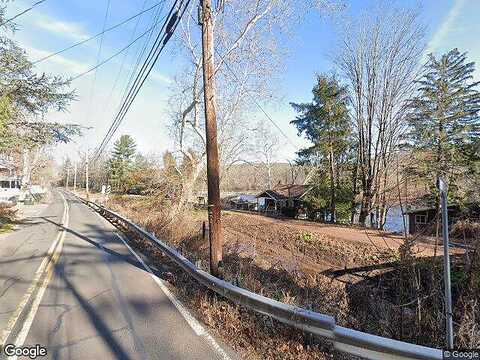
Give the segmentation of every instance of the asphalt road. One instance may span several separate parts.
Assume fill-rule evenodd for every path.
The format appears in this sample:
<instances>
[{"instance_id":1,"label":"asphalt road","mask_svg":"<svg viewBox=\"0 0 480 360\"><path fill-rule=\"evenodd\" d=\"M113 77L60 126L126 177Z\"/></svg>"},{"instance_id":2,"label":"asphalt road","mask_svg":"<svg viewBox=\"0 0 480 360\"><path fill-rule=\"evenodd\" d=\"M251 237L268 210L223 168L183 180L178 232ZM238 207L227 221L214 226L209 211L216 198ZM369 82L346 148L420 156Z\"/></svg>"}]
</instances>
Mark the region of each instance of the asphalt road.
<instances>
[{"instance_id":1,"label":"asphalt road","mask_svg":"<svg viewBox=\"0 0 480 360\"><path fill-rule=\"evenodd\" d=\"M39 216L31 219L19 230L7 237L0 239L0 332L2 343L20 346L31 346L38 344L47 348L47 359L235 359L236 355L223 344L208 334L177 301L160 280L147 271L141 257L135 256L117 234L115 228L87 207L67 194L65 202L60 193L55 192L53 203Z\"/></svg>"}]
</instances>

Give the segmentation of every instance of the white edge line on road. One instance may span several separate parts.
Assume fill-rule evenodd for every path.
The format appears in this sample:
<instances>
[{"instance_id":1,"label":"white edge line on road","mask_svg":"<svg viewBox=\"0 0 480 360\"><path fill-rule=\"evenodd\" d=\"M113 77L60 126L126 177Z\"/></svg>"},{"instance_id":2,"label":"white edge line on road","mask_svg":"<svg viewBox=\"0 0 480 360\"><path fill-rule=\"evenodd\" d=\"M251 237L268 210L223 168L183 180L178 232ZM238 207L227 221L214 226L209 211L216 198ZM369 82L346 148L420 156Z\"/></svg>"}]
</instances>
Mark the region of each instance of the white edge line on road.
<instances>
[{"instance_id":1,"label":"white edge line on road","mask_svg":"<svg viewBox=\"0 0 480 360\"><path fill-rule=\"evenodd\" d=\"M153 279L160 288L170 300L184 318L189 325L193 330L197 336L201 336L205 338L211 347L220 355L222 359L227 360L231 360L227 354L220 346L215 340L208 332L190 313L172 293L159 277L155 275L151 269L143 260L129 245L120 234L116 233L117 237L122 241L129 250L149 273Z\"/></svg>"},{"instance_id":2,"label":"white edge line on road","mask_svg":"<svg viewBox=\"0 0 480 360\"><path fill-rule=\"evenodd\" d=\"M50 247L45 257L35 273L31 284L27 290L21 301L7 323L7 327L3 330L0 344L4 347L19 318L23 312L31 297L34 292L39 286L40 280L47 270L47 266L51 263L54 255L58 253L58 244L63 241L65 235L65 231L63 228L57 236L55 240ZM68 226L68 205L65 198L61 192L60 194L64 203L64 210L62 218L62 226ZM44 281L41 289L49 283ZM26 323L23 324L22 331L25 329ZM31 326L31 322L28 326L28 330ZM39 294L37 292L37 299Z\"/></svg>"}]
</instances>

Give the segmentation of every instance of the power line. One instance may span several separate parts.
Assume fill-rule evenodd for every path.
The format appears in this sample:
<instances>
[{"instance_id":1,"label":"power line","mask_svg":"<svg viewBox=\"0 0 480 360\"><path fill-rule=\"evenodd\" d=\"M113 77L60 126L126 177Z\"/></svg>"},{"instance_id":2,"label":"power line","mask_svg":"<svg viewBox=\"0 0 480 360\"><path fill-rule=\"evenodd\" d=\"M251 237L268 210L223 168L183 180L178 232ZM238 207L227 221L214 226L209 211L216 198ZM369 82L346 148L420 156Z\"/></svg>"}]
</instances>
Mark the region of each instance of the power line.
<instances>
[{"instance_id":1,"label":"power line","mask_svg":"<svg viewBox=\"0 0 480 360\"><path fill-rule=\"evenodd\" d=\"M141 69L134 80L135 74L140 64L140 62L146 50L147 46L150 41L153 31L149 33L149 37L145 42L143 47L137 58L137 61L129 79L127 83L118 108L117 115L114 119L100 145L97 149L98 153L96 157L97 158L108 142L113 134L111 134L112 130L114 133L118 127L116 125L118 114L124 106L128 96L130 95L132 88L131 89L132 80L134 84L138 79L143 70L148 59L152 53L152 51L157 43L165 25L167 23L165 22L155 40L150 51L145 59ZM176 0L168 14L161 19L161 22L172 13L172 9L174 8L178 0ZM156 19L158 18L159 13L158 12Z\"/></svg>"},{"instance_id":2,"label":"power line","mask_svg":"<svg viewBox=\"0 0 480 360\"><path fill-rule=\"evenodd\" d=\"M102 29L102 34L100 38L99 46L96 59L97 66L100 62L103 43L106 25L108 19L111 1L112 0L107 0L107 4L104 17ZM96 65L94 75L92 82L92 85L90 90L88 106L86 116L87 124L89 120L91 115L92 108L93 96L95 90L98 68Z\"/></svg>"},{"instance_id":3,"label":"power line","mask_svg":"<svg viewBox=\"0 0 480 360\"><path fill-rule=\"evenodd\" d=\"M85 71L71 78L70 77L70 81L73 81L95 70L110 61L114 58L119 55L126 50L136 43L137 41L146 35L160 23L165 17L164 16L161 20L156 23L146 31L144 32L124 47L109 57L96 65Z\"/></svg>"},{"instance_id":4,"label":"power line","mask_svg":"<svg viewBox=\"0 0 480 360\"><path fill-rule=\"evenodd\" d=\"M94 159L97 159L108 143L118 128L125 117L129 109L149 75L157 61L161 53L173 34L177 26L189 4L190 0L187 1L184 7L184 0L181 0L179 5L177 7L178 0L176 0L169 12L167 19L162 26L152 47L135 79L134 83L130 88L128 93L110 127L100 145L97 149L94 155ZM175 8L179 9L174 12Z\"/></svg>"},{"instance_id":5,"label":"power line","mask_svg":"<svg viewBox=\"0 0 480 360\"><path fill-rule=\"evenodd\" d=\"M167 19L162 26L153 45L148 54L141 68L134 81L133 85L129 88L128 92L123 101L118 112L100 145L95 154L95 160L104 149L119 126L125 115L123 114L125 109L130 106L133 101L134 97L132 97L138 87L139 81L145 75L145 70L152 59L153 54L157 51L161 43L162 39L165 39L165 34L162 36L163 31L167 23ZM173 17L171 17L173 11L178 1L176 0L169 12L167 16L170 20L168 22L170 22Z\"/></svg>"},{"instance_id":6,"label":"power line","mask_svg":"<svg viewBox=\"0 0 480 360\"><path fill-rule=\"evenodd\" d=\"M57 51L39 59L32 62L33 65L44 61L52 57L60 54L81 45L94 39L102 35L123 25L138 17L147 12L157 7L161 4L165 4L165 0L162 0L149 8L142 11L126 19L121 22L102 31L86 39L71 45L61 50Z\"/></svg>"},{"instance_id":7,"label":"power line","mask_svg":"<svg viewBox=\"0 0 480 360\"><path fill-rule=\"evenodd\" d=\"M289 136L285 134L285 133L276 123L273 119L264 109L256 99L247 91L247 94L253 102L261 111L265 116L274 126L280 133L296 151L299 151L299 147L291 140ZM236 82L240 84L241 82L240 80L234 71L230 66L226 60L224 63L227 69L230 71L234 78Z\"/></svg>"},{"instance_id":8,"label":"power line","mask_svg":"<svg viewBox=\"0 0 480 360\"><path fill-rule=\"evenodd\" d=\"M133 80L133 76L136 71L147 46L150 41L154 28L153 26L148 34L148 38L146 39L142 48L137 54L138 57L135 66L132 70L128 81L126 84L120 103L123 102L125 96L132 80ZM121 75L123 71L126 60L130 49L127 49L123 58L118 72L116 76L112 87L106 101L107 107L110 105L110 101L119 81ZM162 2L162 7L157 8L156 13L152 14L151 23L157 23L159 17L165 5L165 1ZM137 29L140 23L141 18L138 19L133 30L129 41L132 41L136 35ZM144 0L142 7L142 11L146 5L148 0ZM105 111L108 109L106 107Z\"/></svg>"},{"instance_id":9,"label":"power line","mask_svg":"<svg viewBox=\"0 0 480 360\"><path fill-rule=\"evenodd\" d=\"M121 99L120 104L124 101L127 95L128 90L134 79L134 76L138 68L147 48L148 44L149 44L153 34L152 30L148 35L148 37L143 46L140 52L138 53L137 60L133 69L127 82ZM160 14L160 12L158 12L155 16L153 20L155 22L157 21ZM163 6L162 9L163 11Z\"/></svg>"},{"instance_id":10,"label":"power line","mask_svg":"<svg viewBox=\"0 0 480 360\"><path fill-rule=\"evenodd\" d=\"M165 16L159 21L157 21L164 7L163 5L162 8L157 10L156 14L152 17L152 21L156 24L148 30L148 37L144 43L142 49L138 52L137 56L137 60L134 67L131 72L125 87L118 107L117 114L120 112L131 90L130 86L134 80L136 73L144 54L151 39L153 34L153 29L157 26L159 22L164 20L168 16L170 15L172 10L170 10L169 14ZM101 144L96 150L99 150L98 154L96 158L98 158L106 145L113 135L112 131L115 132L120 125L116 126L115 119L110 126ZM152 46L153 49L158 40L158 35ZM151 49L149 53L144 61L147 61L151 53ZM164 24L159 32L160 35L165 24ZM173 9L178 0L176 0L172 8ZM138 74L135 80L135 82L138 78ZM144 65L142 65L143 70Z\"/></svg>"},{"instance_id":11,"label":"power line","mask_svg":"<svg viewBox=\"0 0 480 360\"><path fill-rule=\"evenodd\" d=\"M120 124L121 120L120 121L121 115L132 93L132 91L138 84L139 79L143 76L146 67L149 61L151 61L151 56L154 51L156 51L156 47L157 47L163 31L167 23L167 19L162 26L152 47L135 79L133 86L130 86L127 95L123 99L118 111L100 145L97 149L94 154L94 159L97 159L100 154L104 149L115 132L118 128ZM170 17L176 4L178 0L176 0L166 17Z\"/></svg>"},{"instance_id":12,"label":"power line","mask_svg":"<svg viewBox=\"0 0 480 360\"><path fill-rule=\"evenodd\" d=\"M117 85L119 79L123 70L125 63L129 53L130 49L127 49L127 50L124 55L119 69L116 76L112 87L107 98L106 102L107 106L110 104L110 100ZM139 25L141 18L138 18L135 24L135 26L131 34L129 41L133 40L137 32L137 29ZM144 0L143 3L141 10L145 8L147 1L148 0Z\"/></svg>"},{"instance_id":13,"label":"power line","mask_svg":"<svg viewBox=\"0 0 480 360\"><path fill-rule=\"evenodd\" d=\"M106 26L107 21L109 14L111 0L107 0L107 5L105 14L103 22L102 30L102 34L100 38L99 49L97 55L97 64L100 60L100 58L102 50L104 37Z\"/></svg>"},{"instance_id":14,"label":"power line","mask_svg":"<svg viewBox=\"0 0 480 360\"><path fill-rule=\"evenodd\" d=\"M40 0L35 3L29 8L26 9L12 17L0 24L0 26L3 26L15 19L30 11L35 7L46 1L47 0Z\"/></svg>"}]
</instances>

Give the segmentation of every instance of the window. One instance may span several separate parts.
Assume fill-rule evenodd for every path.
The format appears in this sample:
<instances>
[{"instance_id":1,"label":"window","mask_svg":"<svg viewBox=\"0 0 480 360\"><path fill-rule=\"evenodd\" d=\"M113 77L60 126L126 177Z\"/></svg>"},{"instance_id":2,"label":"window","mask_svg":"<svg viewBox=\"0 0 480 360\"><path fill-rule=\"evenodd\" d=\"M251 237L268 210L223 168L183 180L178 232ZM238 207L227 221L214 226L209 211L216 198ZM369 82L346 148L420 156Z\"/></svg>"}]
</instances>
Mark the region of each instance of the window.
<instances>
[{"instance_id":1,"label":"window","mask_svg":"<svg viewBox=\"0 0 480 360\"><path fill-rule=\"evenodd\" d=\"M427 222L427 216L425 215L421 215L417 214L416 216L415 214L415 223L418 224L426 224Z\"/></svg>"}]
</instances>

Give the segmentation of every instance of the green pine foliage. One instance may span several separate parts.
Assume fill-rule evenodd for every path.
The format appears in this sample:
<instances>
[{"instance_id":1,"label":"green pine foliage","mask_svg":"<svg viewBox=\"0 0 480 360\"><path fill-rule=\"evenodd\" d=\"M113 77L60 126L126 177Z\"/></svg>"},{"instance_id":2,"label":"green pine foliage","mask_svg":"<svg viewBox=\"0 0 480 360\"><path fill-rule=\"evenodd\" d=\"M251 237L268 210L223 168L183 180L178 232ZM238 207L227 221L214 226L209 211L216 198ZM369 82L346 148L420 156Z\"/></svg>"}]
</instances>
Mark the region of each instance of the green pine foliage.
<instances>
[{"instance_id":1,"label":"green pine foliage","mask_svg":"<svg viewBox=\"0 0 480 360\"><path fill-rule=\"evenodd\" d=\"M295 125L299 134L303 136L314 145L298 151L299 163L314 165L318 168L316 176L312 180L312 184L316 186L307 199L311 211L325 209L330 215L327 220L335 221L340 217L345 218L345 203L350 207L352 194L350 190L351 186L346 174L351 155L352 143L352 135L351 122L348 110L348 93L347 88L339 84L335 76L317 75L317 82L312 91L313 99L311 103L298 104L290 103L299 115L291 123ZM340 205L341 210L341 216L337 213Z\"/></svg>"},{"instance_id":2,"label":"green pine foliage","mask_svg":"<svg viewBox=\"0 0 480 360\"><path fill-rule=\"evenodd\" d=\"M432 189L435 194L435 185L438 178L443 177L449 182L451 191L453 195L457 189L459 177L467 171L474 168L474 163L478 158L478 136L480 132L480 101L479 82L473 81L473 75L475 67L473 62L468 62L466 53L460 53L456 48L437 59L433 54L429 55L428 61L425 65L423 76L418 82L419 86L417 96L411 100L410 105L411 112L408 117L409 133L409 144L413 147L417 162L413 169L418 176L430 179Z\"/></svg>"},{"instance_id":3,"label":"green pine foliage","mask_svg":"<svg viewBox=\"0 0 480 360\"><path fill-rule=\"evenodd\" d=\"M13 139L10 135L10 130L9 128L11 124L12 116L12 108L11 103L7 97L1 97L0 100L0 151L3 151L11 146Z\"/></svg>"},{"instance_id":4,"label":"green pine foliage","mask_svg":"<svg viewBox=\"0 0 480 360\"><path fill-rule=\"evenodd\" d=\"M7 152L11 153L25 148L29 149L54 144L60 142L69 142L73 137L81 134L81 127L75 124L55 123L44 121L42 116L50 110L64 111L76 97L74 91L70 90L70 80L57 76L36 73L34 66L26 55L25 51L13 41L4 35L15 29L15 24L11 22L4 24L5 6L0 6L0 21L3 32L0 37L0 152Z\"/></svg>"},{"instance_id":5,"label":"green pine foliage","mask_svg":"<svg viewBox=\"0 0 480 360\"><path fill-rule=\"evenodd\" d=\"M114 191L124 193L132 186L131 181L131 175L134 169L135 161L134 163L136 152L136 143L130 135L123 135L114 143L114 147L109 163L109 174L110 182Z\"/></svg>"}]
</instances>

